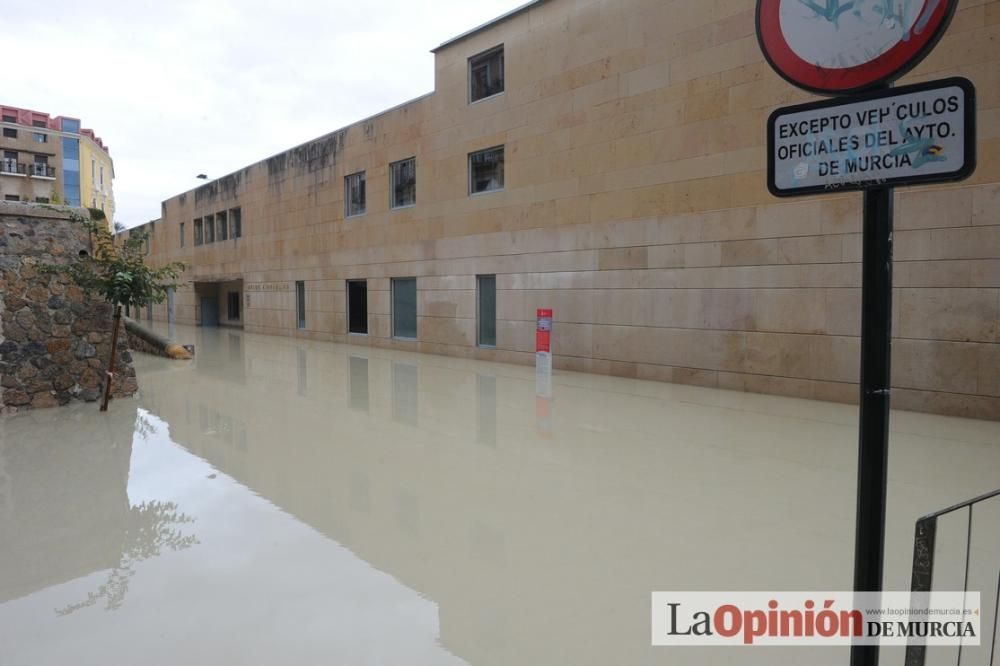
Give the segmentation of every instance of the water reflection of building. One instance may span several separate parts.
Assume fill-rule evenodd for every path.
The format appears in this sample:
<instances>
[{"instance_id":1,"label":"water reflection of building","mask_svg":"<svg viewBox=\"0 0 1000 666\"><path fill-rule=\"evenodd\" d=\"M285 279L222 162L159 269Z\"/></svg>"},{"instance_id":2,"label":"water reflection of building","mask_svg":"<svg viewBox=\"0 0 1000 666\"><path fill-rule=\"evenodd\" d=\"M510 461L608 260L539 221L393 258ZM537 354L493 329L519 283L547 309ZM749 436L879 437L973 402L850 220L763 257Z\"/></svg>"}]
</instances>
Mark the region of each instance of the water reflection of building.
<instances>
[{"instance_id":1,"label":"water reflection of building","mask_svg":"<svg viewBox=\"0 0 1000 666\"><path fill-rule=\"evenodd\" d=\"M0 602L11 600L50 586L118 565L129 508L127 485L137 407L130 401L119 401L107 420L77 419L72 409L43 415L27 414L0 422L0 563Z\"/></svg>"},{"instance_id":2,"label":"water reflection of building","mask_svg":"<svg viewBox=\"0 0 1000 666\"><path fill-rule=\"evenodd\" d=\"M140 563L167 550L184 550L199 543L188 523L195 522L172 502L148 501L131 506L127 492L133 436L147 437L154 426L144 418L133 400L116 401L107 418L96 419L72 409L37 416L33 413L0 422L0 604L102 570L107 576L79 599L70 599L54 612L64 616L94 605L111 611L121 607L128 594L129 584Z\"/></svg>"}]
</instances>

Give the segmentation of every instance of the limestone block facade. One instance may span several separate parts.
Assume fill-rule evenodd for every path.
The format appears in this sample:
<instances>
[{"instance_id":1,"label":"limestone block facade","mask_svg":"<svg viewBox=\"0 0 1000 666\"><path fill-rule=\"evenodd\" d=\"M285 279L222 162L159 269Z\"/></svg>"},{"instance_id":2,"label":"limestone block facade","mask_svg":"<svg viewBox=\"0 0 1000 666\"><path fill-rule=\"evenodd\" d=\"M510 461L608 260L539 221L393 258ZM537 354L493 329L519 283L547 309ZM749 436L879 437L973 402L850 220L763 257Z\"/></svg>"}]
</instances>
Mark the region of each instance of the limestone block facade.
<instances>
[{"instance_id":1,"label":"limestone block facade","mask_svg":"<svg viewBox=\"0 0 1000 666\"><path fill-rule=\"evenodd\" d=\"M855 401L859 374L861 195L854 193L778 201L765 189L765 122L774 107L812 99L784 82L765 64L754 35L754 3L748 0L541 0L436 49L435 92L162 202L162 218L151 224L151 262L186 261L188 283L153 315L181 323L239 325L250 331L519 363L533 363L535 309L553 308L555 368L847 402ZM979 167L972 179L958 185L897 190L894 403L898 408L997 419L1000 412L1000 0L964 0L938 49L903 83L959 75L978 86ZM502 45L502 92L476 101L479 54L488 54ZM393 278L416 278L416 336L394 337L406 283ZM495 276L495 345L484 345L481 283L476 276ZM503 147L503 173L488 182L472 171L479 150ZM415 204L401 194L394 164L415 158ZM364 284L363 326L350 320L348 280ZM364 208L359 212L348 176L363 173ZM234 289L240 312L231 317Z\"/></svg>"}]
</instances>

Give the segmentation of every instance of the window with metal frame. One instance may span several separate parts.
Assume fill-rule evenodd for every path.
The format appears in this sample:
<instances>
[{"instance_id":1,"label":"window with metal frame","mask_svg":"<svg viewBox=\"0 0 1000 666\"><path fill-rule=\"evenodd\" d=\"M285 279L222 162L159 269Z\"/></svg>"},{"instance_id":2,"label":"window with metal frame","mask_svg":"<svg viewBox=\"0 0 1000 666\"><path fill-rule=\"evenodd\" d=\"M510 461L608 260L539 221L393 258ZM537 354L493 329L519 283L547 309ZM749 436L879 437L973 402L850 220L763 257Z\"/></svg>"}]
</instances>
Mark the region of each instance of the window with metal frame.
<instances>
[{"instance_id":1,"label":"window with metal frame","mask_svg":"<svg viewBox=\"0 0 1000 666\"><path fill-rule=\"evenodd\" d=\"M505 165L504 152L504 145L469 154L469 194L478 194L504 190L504 169Z\"/></svg>"},{"instance_id":2,"label":"window with metal frame","mask_svg":"<svg viewBox=\"0 0 1000 666\"><path fill-rule=\"evenodd\" d=\"M228 217L227 212L223 211L216 215L217 239L220 242L228 240Z\"/></svg>"},{"instance_id":3,"label":"window with metal frame","mask_svg":"<svg viewBox=\"0 0 1000 666\"><path fill-rule=\"evenodd\" d=\"M362 215L366 212L366 173L362 171L345 177L345 217L352 217Z\"/></svg>"},{"instance_id":4,"label":"window with metal frame","mask_svg":"<svg viewBox=\"0 0 1000 666\"><path fill-rule=\"evenodd\" d=\"M416 158L410 158L390 164L391 192L391 207L395 209L416 205Z\"/></svg>"},{"instance_id":5,"label":"window with metal frame","mask_svg":"<svg viewBox=\"0 0 1000 666\"><path fill-rule=\"evenodd\" d=\"M298 281L295 283L296 299L296 317L297 327L300 331L306 328L306 304L305 285L304 281Z\"/></svg>"},{"instance_id":6,"label":"window with metal frame","mask_svg":"<svg viewBox=\"0 0 1000 666\"><path fill-rule=\"evenodd\" d=\"M242 223L241 208L237 207L229 210L229 215L230 229L231 231L230 236L234 239L242 238Z\"/></svg>"},{"instance_id":7,"label":"window with metal frame","mask_svg":"<svg viewBox=\"0 0 1000 666\"><path fill-rule=\"evenodd\" d=\"M497 313L496 290L496 275L479 275L477 279L477 344L481 347L496 347L497 341Z\"/></svg>"},{"instance_id":8,"label":"window with metal frame","mask_svg":"<svg viewBox=\"0 0 1000 666\"><path fill-rule=\"evenodd\" d=\"M504 47L501 45L485 52L475 55L469 59L469 101L472 103L503 93L505 89L504 54Z\"/></svg>"},{"instance_id":9,"label":"window with metal frame","mask_svg":"<svg viewBox=\"0 0 1000 666\"><path fill-rule=\"evenodd\" d=\"M393 278L391 282L392 292L392 311L393 337L407 339L417 339L417 282L416 277L410 278Z\"/></svg>"}]
</instances>

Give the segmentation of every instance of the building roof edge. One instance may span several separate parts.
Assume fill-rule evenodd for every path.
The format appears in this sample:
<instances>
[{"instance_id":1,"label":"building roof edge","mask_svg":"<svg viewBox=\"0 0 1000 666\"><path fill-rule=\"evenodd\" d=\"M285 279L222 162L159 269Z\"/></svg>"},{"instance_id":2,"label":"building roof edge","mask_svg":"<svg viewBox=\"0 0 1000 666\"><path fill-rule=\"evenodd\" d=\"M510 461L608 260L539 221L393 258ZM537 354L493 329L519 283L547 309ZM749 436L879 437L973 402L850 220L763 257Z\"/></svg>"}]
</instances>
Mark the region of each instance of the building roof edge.
<instances>
[{"instance_id":1,"label":"building roof edge","mask_svg":"<svg viewBox=\"0 0 1000 666\"><path fill-rule=\"evenodd\" d=\"M514 9L479 26L458 35L444 42L430 51L436 53L470 37L493 27L501 23L517 16L530 9L549 1L550 0L530 0L530 1Z\"/></svg>"}]
</instances>

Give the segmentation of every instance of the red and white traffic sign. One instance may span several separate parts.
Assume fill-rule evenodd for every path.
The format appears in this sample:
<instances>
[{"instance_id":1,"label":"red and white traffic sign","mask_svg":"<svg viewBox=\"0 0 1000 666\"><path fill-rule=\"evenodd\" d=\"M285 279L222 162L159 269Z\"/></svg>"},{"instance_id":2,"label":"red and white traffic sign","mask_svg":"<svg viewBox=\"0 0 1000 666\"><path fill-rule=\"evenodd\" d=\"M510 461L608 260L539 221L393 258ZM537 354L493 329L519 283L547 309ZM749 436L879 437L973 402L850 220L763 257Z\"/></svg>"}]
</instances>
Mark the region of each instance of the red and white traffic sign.
<instances>
[{"instance_id":1,"label":"red and white traffic sign","mask_svg":"<svg viewBox=\"0 0 1000 666\"><path fill-rule=\"evenodd\" d=\"M958 0L757 0L757 34L764 55L773 68L790 83L811 92L828 95L844 95L863 91L894 81L914 67L931 51L947 28L958 4Z\"/></svg>"}]
</instances>

